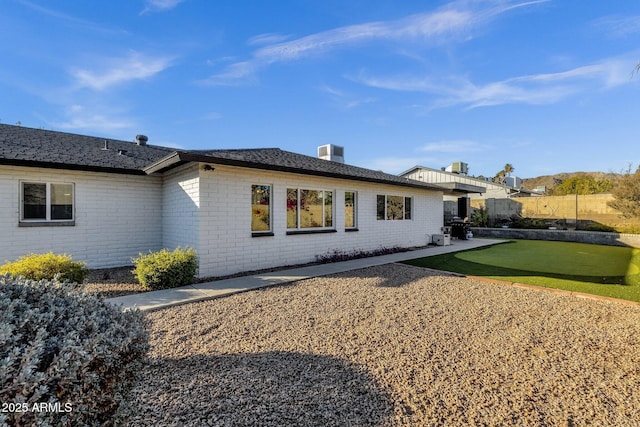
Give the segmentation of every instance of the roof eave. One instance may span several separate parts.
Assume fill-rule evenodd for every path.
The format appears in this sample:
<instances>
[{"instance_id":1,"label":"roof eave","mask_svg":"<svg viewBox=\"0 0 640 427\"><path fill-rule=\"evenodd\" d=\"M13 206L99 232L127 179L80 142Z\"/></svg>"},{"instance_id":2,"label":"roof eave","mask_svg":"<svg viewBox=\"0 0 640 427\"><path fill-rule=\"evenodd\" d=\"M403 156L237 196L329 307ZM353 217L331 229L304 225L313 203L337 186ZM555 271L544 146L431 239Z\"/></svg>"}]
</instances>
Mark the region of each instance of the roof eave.
<instances>
[{"instance_id":1,"label":"roof eave","mask_svg":"<svg viewBox=\"0 0 640 427\"><path fill-rule=\"evenodd\" d=\"M445 189L445 194L450 195L456 195L474 193L486 193L487 190L486 187L482 187L470 184L463 183L452 181L453 182L440 183L439 185Z\"/></svg>"},{"instance_id":2,"label":"roof eave","mask_svg":"<svg viewBox=\"0 0 640 427\"><path fill-rule=\"evenodd\" d=\"M74 170L81 171L111 173L133 175L145 175L144 171L137 169L119 168L83 165L50 162L36 161L17 159L8 159L4 158L0 160L0 165L16 166L33 167L37 167L53 169Z\"/></svg>"},{"instance_id":3,"label":"roof eave","mask_svg":"<svg viewBox=\"0 0 640 427\"><path fill-rule=\"evenodd\" d=\"M257 169L326 177L376 183L399 186L415 188L426 190L443 192L446 190L437 185L427 184L417 181L406 179L406 182L398 182L382 179L361 177L333 172L312 170L288 166L276 165L250 161L218 157L209 155L197 154L186 152L177 151L143 169L146 174L159 173L172 169L188 162L198 162Z\"/></svg>"}]
</instances>

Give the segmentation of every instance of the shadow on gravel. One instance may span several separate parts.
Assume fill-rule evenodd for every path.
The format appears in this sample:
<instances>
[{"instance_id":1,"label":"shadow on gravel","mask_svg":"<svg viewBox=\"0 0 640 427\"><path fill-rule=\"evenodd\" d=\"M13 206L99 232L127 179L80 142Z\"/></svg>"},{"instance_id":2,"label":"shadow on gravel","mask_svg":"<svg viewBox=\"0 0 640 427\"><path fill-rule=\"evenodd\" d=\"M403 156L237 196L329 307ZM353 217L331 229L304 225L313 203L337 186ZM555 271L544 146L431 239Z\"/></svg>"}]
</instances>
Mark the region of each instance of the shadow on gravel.
<instances>
[{"instance_id":1,"label":"shadow on gravel","mask_svg":"<svg viewBox=\"0 0 640 427\"><path fill-rule=\"evenodd\" d=\"M339 358L291 352L267 352L263 353L214 356L200 355L179 359L154 359L142 374L143 379L132 392L133 419L129 422L131 426L183 425L248 426L277 426L294 425L317 426L378 426L387 423L393 413L393 406L387 393L359 366Z\"/></svg>"},{"instance_id":2,"label":"shadow on gravel","mask_svg":"<svg viewBox=\"0 0 640 427\"><path fill-rule=\"evenodd\" d=\"M336 277L341 277L363 279L377 279L376 287L392 288L396 288L408 285L427 276L459 276L458 274L424 268L402 263L393 263L393 268L389 268L389 265L382 265L364 268L335 274Z\"/></svg>"}]
</instances>

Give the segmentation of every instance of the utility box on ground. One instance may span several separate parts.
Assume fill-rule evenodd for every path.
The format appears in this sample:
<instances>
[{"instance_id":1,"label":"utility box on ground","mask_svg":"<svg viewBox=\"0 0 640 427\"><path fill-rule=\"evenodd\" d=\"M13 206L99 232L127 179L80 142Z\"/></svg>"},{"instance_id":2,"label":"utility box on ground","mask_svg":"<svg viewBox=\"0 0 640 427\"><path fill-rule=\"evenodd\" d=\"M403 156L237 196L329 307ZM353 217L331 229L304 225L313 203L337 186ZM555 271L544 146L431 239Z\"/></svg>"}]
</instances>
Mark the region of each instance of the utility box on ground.
<instances>
[{"instance_id":1,"label":"utility box on ground","mask_svg":"<svg viewBox=\"0 0 640 427\"><path fill-rule=\"evenodd\" d=\"M433 235L432 236L432 240L435 245L440 246L447 246L451 244L451 239L449 234L435 234Z\"/></svg>"}]
</instances>

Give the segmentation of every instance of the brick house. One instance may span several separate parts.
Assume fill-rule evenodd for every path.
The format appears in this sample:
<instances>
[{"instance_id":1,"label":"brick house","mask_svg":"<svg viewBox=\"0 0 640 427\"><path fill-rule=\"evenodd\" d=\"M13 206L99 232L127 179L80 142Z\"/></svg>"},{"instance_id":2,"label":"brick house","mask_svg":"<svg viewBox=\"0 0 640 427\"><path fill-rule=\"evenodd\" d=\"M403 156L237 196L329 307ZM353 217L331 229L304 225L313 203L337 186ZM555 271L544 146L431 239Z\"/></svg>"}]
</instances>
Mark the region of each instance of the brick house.
<instances>
[{"instance_id":1,"label":"brick house","mask_svg":"<svg viewBox=\"0 0 640 427\"><path fill-rule=\"evenodd\" d=\"M146 137L138 136L136 143L0 124L0 263L26 254L46 252L67 253L95 268L130 265L132 256L166 247L189 246L196 249L200 259L199 276L207 277L314 261L316 256L332 251L373 250L382 247L411 247L427 245L432 234L440 233L443 222L443 187L345 164L338 157L327 160L273 148L228 150L184 150L148 145Z\"/></svg>"}]
</instances>

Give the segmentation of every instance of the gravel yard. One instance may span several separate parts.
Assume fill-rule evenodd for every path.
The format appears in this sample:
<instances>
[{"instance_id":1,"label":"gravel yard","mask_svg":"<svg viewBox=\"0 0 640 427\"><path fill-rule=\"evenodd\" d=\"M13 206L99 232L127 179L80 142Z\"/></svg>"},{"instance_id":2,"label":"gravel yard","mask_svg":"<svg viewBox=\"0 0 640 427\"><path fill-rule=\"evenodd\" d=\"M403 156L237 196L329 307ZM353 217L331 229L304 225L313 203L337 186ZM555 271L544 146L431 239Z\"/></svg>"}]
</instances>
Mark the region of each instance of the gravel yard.
<instances>
[{"instance_id":1,"label":"gravel yard","mask_svg":"<svg viewBox=\"0 0 640 427\"><path fill-rule=\"evenodd\" d=\"M83 286L86 292L99 294L106 298L110 298L137 293L145 292L132 272L133 266L109 268L91 270L88 275Z\"/></svg>"},{"instance_id":2,"label":"gravel yard","mask_svg":"<svg viewBox=\"0 0 640 427\"><path fill-rule=\"evenodd\" d=\"M134 426L317 426L410 426L511 425L564 426L592 425L635 426L640 421L640 307L590 300L476 281L401 264L389 264L167 309L149 313L152 346L150 363L143 373L143 379L133 392Z\"/></svg>"}]
</instances>

